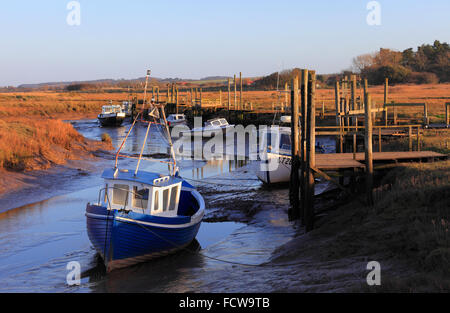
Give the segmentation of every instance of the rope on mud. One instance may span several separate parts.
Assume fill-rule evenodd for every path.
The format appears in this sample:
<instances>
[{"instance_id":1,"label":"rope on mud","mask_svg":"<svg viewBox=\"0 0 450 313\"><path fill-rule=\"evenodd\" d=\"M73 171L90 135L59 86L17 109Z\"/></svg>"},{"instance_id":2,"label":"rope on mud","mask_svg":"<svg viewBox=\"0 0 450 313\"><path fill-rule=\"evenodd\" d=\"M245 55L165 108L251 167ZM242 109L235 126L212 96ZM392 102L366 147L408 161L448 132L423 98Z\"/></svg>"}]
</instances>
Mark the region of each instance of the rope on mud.
<instances>
[{"instance_id":1,"label":"rope on mud","mask_svg":"<svg viewBox=\"0 0 450 313\"><path fill-rule=\"evenodd\" d=\"M233 184L229 184L218 182L214 182L201 180L197 180L183 177L184 180L200 183L205 184L210 184L223 186L236 187L258 187L254 185L245 185ZM238 181L242 181L253 180L257 181L257 179L233 179L231 180Z\"/></svg>"},{"instance_id":2,"label":"rope on mud","mask_svg":"<svg viewBox=\"0 0 450 313\"><path fill-rule=\"evenodd\" d=\"M185 247L179 245L161 236L145 226L137 223L137 225L148 231L157 237L173 246L174 247L188 252L192 254L196 255L200 254L202 256L212 260L224 263L235 265L250 267L280 267L298 265L303 264L303 262L292 263L274 264L265 263L257 264L251 264L232 261L220 259L221 258L212 257L200 252L193 251Z\"/></svg>"},{"instance_id":3,"label":"rope on mud","mask_svg":"<svg viewBox=\"0 0 450 313\"><path fill-rule=\"evenodd\" d=\"M264 266L264 262L263 264L248 264L231 261L221 259L209 256L200 252L198 253L187 248L182 246L180 246L173 242L161 236L155 232L148 228L143 225L141 225L137 223L139 226L153 234L155 236L165 241L174 247L188 252L195 255L199 254L207 258L217 261L230 264L243 266L254 267L259 267Z\"/></svg>"}]
</instances>

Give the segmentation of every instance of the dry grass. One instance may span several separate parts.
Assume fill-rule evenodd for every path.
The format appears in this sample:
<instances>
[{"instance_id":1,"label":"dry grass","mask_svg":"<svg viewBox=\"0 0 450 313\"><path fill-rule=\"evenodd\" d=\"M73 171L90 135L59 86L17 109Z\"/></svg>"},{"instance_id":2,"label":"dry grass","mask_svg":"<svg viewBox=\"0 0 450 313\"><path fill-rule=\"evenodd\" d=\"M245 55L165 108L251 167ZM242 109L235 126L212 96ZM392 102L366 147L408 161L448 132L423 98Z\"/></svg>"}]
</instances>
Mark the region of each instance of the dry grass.
<instances>
[{"instance_id":1,"label":"dry grass","mask_svg":"<svg viewBox=\"0 0 450 313\"><path fill-rule=\"evenodd\" d=\"M0 120L0 168L15 170L29 170L39 168L46 168L53 164L62 164L69 156L71 148L77 143L84 143L84 139L71 125L58 120L47 119L43 120L38 120L26 118L20 118L10 121Z\"/></svg>"}]
</instances>

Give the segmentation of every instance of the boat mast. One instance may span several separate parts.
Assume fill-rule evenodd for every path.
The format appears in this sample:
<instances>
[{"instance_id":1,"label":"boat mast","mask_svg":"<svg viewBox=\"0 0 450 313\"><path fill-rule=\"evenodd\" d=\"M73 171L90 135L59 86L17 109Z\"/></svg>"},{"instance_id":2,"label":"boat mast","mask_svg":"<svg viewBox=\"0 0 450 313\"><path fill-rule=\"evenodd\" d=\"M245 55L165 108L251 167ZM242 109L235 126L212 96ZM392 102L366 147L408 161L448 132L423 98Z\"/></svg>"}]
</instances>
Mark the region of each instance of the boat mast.
<instances>
[{"instance_id":1,"label":"boat mast","mask_svg":"<svg viewBox=\"0 0 450 313\"><path fill-rule=\"evenodd\" d=\"M161 110L164 122L165 129L167 134L168 141L170 146L171 154L173 160L173 164L172 175L175 176L176 172L176 161L175 154L171 137L167 121L165 113L164 106L161 106Z\"/></svg>"},{"instance_id":2,"label":"boat mast","mask_svg":"<svg viewBox=\"0 0 450 313\"><path fill-rule=\"evenodd\" d=\"M146 97L148 84L148 80L151 73L151 70L147 70L146 79L146 81L144 91L144 96L142 110L144 110L146 101Z\"/></svg>"}]
</instances>

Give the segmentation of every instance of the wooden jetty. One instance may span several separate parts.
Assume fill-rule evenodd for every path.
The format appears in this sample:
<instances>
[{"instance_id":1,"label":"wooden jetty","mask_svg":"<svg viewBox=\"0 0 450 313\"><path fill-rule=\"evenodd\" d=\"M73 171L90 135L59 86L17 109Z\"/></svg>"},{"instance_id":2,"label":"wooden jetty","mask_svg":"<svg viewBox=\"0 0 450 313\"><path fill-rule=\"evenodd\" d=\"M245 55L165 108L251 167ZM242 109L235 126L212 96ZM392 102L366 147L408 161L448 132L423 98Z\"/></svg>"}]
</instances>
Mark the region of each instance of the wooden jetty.
<instances>
[{"instance_id":1,"label":"wooden jetty","mask_svg":"<svg viewBox=\"0 0 450 313\"><path fill-rule=\"evenodd\" d=\"M373 206L373 198L374 172L409 162L427 162L444 159L449 156L429 151L421 151L423 129L430 127L428 107L427 103L397 103L389 100L389 80L385 79L383 103L375 107L369 89L368 81L352 75L336 82L334 90L334 98L325 100L333 103L334 110L326 112L324 98L320 103L316 97L316 76L315 71L303 69L299 77L295 77L290 84L285 83L284 90L277 90L277 103L272 103L271 108L258 106L244 98L242 72L228 79L226 89L217 88L218 100L204 99L202 88L190 88L180 92L176 84L168 84L166 99L162 99L159 88L152 88L152 96L156 103L164 102L169 113L185 113L189 119L198 116L208 119L216 117L226 117L231 124L273 125L274 115L286 114L291 115L292 170L289 194L290 200L289 219L300 220L308 232L314 228L314 204L315 176L320 176L336 184L338 188L348 191L343 185L345 177L349 177L351 181L355 182L356 177L363 178L366 190L366 203ZM316 136L334 136L336 140L336 154L315 154ZM382 141L394 137L408 137L408 151L382 151ZM419 107L423 114L417 119L409 119L406 125L400 125L398 111L399 107ZM449 128L450 120L450 102L445 104L445 122L435 127ZM328 172L338 173L339 181L334 180ZM316 126L316 118L321 118L325 125ZM357 149L364 146L364 152Z\"/></svg>"}]
</instances>

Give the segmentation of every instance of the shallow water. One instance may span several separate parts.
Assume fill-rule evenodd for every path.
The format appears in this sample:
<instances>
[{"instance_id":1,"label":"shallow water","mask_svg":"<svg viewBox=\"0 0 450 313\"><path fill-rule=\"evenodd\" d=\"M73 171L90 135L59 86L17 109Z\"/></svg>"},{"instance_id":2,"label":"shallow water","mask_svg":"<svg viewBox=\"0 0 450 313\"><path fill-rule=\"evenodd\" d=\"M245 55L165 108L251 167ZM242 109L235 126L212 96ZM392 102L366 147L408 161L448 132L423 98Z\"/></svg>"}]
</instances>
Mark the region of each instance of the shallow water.
<instances>
[{"instance_id":1,"label":"shallow water","mask_svg":"<svg viewBox=\"0 0 450 313\"><path fill-rule=\"evenodd\" d=\"M238 291L251 290L253 278L251 273L241 275L239 283L233 278L227 279L225 273L237 266L212 259L217 258L222 260L247 264L259 264L268 260L275 248L289 241L295 233L293 225L288 222L285 210L281 209L281 203L286 201L287 188L271 190L264 189L251 172L241 177L250 179L246 182L251 188L253 198L273 198L272 206L257 213L250 223L225 222L213 223L202 223L196 242L188 248L194 252L182 251L174 255L116 271L106 275L100 261L87 236L84 212L86 203L96 201L102 181L98 176L103 168L113 166L114 159L110 157L96 162L94 169L85 175L80 176L74 175L73 179L50 182L43 189L55 188L64 193L43 201L39 201L0 213L0 292L137 292ZM235 176L230 173L246 165L246 161L201 161L182 160L179 164L182 176L197 181L207 178L219 179L225 175L232 183ZM88 138L97 139L105 132L111 136L114 146L118 147L125 136L129 125L117 128L100 128L95 120L72 121L75 128ZM158 131L152 128L149 144L145 148L144 154L167 153L167 144ZM145 127L137 126L130 136L129 141L124 147L123 153L135 154L140 152L140 143L145 135ZM67 264L72 261L80 262L83 274L80 286L69 287L66 282ZM219 192L202 185L201 190L206 191L207 214L219 207L208 208L208 199L213 200L221 192L227 195L227 202L234 203L233 195L226 193L234 187L222 187ZM167 165L156 162L142 162L141 170L167 171ZM120 163L121 167L134 168L135 161L128 159ZM29 203L36 194L39 190L26 190Z\"/></svg>"}]
</instances>

